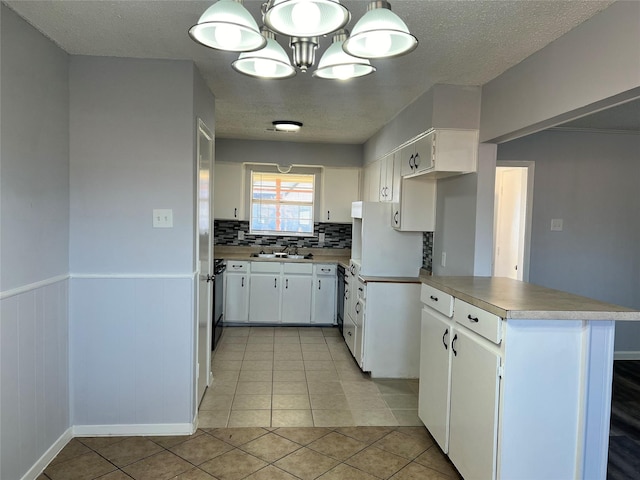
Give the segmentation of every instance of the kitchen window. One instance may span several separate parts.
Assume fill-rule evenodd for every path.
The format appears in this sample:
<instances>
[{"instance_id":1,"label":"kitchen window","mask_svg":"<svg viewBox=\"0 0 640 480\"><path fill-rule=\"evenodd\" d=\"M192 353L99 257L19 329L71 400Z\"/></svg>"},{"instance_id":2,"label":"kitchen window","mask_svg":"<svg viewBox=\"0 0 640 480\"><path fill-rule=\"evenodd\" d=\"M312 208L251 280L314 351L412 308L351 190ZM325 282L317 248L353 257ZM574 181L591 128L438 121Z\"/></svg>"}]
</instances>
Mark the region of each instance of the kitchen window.
<instances>
[{"instance_id":1,"label":"kitchen window","mask_svg":"<svg viewBox=\"0 0 640 480\"><path fill-rule=\"evenodd\" d=\"M250 233L255 234L284 235L311 236L314 232L314 218L315 174L258 172L254 170L251 174L250 217Z\"/></svg>"}]
</instances>

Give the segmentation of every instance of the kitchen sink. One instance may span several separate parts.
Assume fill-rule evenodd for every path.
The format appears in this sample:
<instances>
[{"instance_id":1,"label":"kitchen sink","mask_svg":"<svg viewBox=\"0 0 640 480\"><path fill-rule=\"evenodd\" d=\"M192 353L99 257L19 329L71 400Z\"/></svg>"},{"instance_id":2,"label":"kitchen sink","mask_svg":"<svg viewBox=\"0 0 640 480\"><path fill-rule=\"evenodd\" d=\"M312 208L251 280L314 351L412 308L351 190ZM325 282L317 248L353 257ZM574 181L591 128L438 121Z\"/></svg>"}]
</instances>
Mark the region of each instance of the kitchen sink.
<instances>
[{"instance_id":1,"label":"kitchen sink","mask_svg":"<svg viewBox=\"0 0 640 480\"><path fill-rule=\"evenodd\" d=\"M303 255L295 254L291 254L287 255L287 258L294 259L302 259L306 256Z\"/></svg>"},{"instance_id":2,"label":"kitchen sink","mask_svg":"<svg viewBox=\"0 0 640 480\"><path fill-rule=\"evenodd\" d=\"M259 258L275 258L276 255L272 253L269 254L265 253L260 253L252 255Z\"/></svg>"}]
</instances>

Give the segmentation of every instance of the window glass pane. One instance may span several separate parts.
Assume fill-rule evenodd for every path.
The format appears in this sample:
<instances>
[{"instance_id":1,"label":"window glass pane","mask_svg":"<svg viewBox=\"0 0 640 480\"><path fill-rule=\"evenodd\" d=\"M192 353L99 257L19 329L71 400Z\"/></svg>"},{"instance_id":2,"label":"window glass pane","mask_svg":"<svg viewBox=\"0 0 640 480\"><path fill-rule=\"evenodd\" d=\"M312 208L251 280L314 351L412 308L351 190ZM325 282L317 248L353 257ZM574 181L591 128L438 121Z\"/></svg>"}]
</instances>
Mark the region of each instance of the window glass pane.
<instances>
[{"instance_id":1,"label":"window glass pane","mask_svg":"<svg viewBox=\"0 0 640 480\"><path fill-rule=\"evenodd\" d=\"M252 233L313 234L313 210L315 179L314 175L268 173L253 172L251 186L251 216L250 225Z\"/></svg>"}]
</instances>

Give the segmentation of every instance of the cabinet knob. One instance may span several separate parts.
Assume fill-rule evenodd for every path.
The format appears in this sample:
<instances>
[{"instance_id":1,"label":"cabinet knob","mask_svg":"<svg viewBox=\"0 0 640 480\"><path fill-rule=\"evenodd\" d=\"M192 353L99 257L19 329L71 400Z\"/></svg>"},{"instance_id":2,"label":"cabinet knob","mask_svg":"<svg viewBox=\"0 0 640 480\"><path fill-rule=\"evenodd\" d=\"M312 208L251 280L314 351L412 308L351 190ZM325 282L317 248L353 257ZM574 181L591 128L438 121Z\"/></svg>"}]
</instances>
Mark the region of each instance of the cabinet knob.
<instances>
[{"instance_id":1,"label":"cabinet knob","mask_svg":"<svg viewBox=\"0 0 640 480\"><path fill-rule=\"evenodd\" d=\"M318 283L318 290L321 290L321 281L319 278Z\"/></svg>"},{"instance_id":2,"label":"cabinet knob","mask_svg":"<svg viewBox=\"0 0 640 480\"><path fill-rule=\"evenodd\" d=\"M234 218L237 218L238 217L237 212L238 209L236 208L234 208Z\"/></svg>"},{"instance_id":3,"label":"cabinet knob","mask_svg":"<svg viewBox=\"0 0 640 480\"><path fill-rule=\"evenodd\" d=\"M414 165L416 170L417 170L420 164L420 157L419 153L416 153L414 157Z\"/></svg>"},{"instance_id":4,"label":"cabinet knob","mask_svg":"<svg viewBox=\"0 0 640 480\"><path fill-rule=\"evenodd\" d=\"M456 355L457 357L457 352L455 349L455 344L457 340L458 337L457 334L455 334L452 341L451 345L452 351L455 357Z\"/></svg>"},{"instance_id":5,"label":"cabinet knob","mask_svg":"<svg viewBox=\"0 0 640 480\"><path fill-rule=\"evenodd\" d=\"M399 224L399 218L398 220L399 215L399 211L396 211L394 215L394 224L397 225Z\"/></svg>"},{"instance_id":6,"label":"cabinet knob","mask_svg":"<svg viewBox=\"0 0 640 480\"><path fill-rule=\"evenodd\" d=\"M449 332L448 328L447 328L444 333L442 339L443 344L446 351L448 348L448 346L445 339Z\"/></svg>"}]
</instances>

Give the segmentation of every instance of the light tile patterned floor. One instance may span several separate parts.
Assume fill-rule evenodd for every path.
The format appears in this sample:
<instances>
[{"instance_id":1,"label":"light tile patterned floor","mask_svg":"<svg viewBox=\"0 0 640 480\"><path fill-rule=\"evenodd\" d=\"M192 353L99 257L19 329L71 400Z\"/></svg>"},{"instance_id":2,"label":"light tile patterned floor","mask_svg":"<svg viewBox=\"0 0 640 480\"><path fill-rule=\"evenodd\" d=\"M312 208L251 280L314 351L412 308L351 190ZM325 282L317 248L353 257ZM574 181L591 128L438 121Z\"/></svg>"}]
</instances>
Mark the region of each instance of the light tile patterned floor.
<instances>
[{"instance_id":1,"label":"light tile patterned floor","mask_svg":"<svg viewBox=\"0 0 640 480\"><path fill-rule=\"evenodd\" d=\"M358 368L337 328L299 327L227 327L212 360L213 383L206 393L200 406L199 426L203 428L226 427L383 426L422 426L417 414L418 379L372 379Z\"/></svg>"},{"instance_id":2,"label":"light tile patterned floor","mask_svg":"<svg viewBox=\"0 0 640 480\"><path fill-rule=\"evenodd\" d=\"M162 480L166 479L187 480L332 480L419 479L450 480L461 478L417 417L417 380L373 380L360 371L335 328L261 327L227 327L213 359L214 383L207 391L200 406L198 431L190 436L74 438L44 471L37 480Z\"/></svg>"},{"instance_id":3,"label":"light tile patterned floor","mask_svg":"<svg viewBox=\"0 0 640 480\"><path fill-rule=\"evenodd\" d=\"M394 479L454 480L460 477L423 427L359 427L265 428L253 427L200 429L192 436L75 438L69 443L37 480L163 480L167 479L186 480L361 480Z\"/></svg>"}]
</instances>

